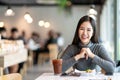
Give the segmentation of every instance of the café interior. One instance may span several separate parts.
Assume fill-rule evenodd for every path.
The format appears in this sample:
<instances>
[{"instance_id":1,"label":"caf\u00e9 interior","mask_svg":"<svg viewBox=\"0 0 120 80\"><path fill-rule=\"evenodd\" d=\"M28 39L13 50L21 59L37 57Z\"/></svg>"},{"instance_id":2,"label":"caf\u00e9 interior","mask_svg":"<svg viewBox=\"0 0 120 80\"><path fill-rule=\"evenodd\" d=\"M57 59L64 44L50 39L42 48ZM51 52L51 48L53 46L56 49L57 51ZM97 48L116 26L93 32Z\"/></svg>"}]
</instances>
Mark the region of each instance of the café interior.
<instances>
[{"instance_id":1,"label":"caf\u00e9 interior","mask_svg":"<svg viewBox=\"0 0 120 80\"><path fill-rule=\"evenodd\" d=\"M97 34L100 40L101 44L103 44L110 56L115 62L116 64L116 68L115 72L119 73L120 71L120 67L119 69L120 63L119 64L120 58L120 30L119 32L120 26L120 15L120 1L118 0L0 0L0 74L0 80L4 80L1 77L2 76L4 76L15 73L19 73L19 77L14 79L10 79L11 80L58 80L57 78L55 79L49 79L51 78L45 79L38 79L38 77L44 73L53 73L53 70L52 59L59 58L58 54L62 54L68 45L72 43L72 42L77 24L79 20L82 16L87 15L91 16L96 22L97 28ZM37 48L32 45L32 41L30 44L30 38L31 40L32 36L36 39L37 47L42 48L43 46L46 48L45 44L50 35L50 32L55 33L55 35L60 34L61 39L59 42L51 44L48 46L49 52L35 52L39 54L35 54L34 48ZM20 40L14 39L10 39L11 35L12 37L12 33L17 32L17 36L18 36L22 39ZM2 39L2 30L4 31L5 28L6 35L6 39ZM13 77L13 75L10 75L10 77L5 79L8 80ZM19 69L20 63L24 63L23 64L19 71ZM63 80L71 80L69 79L60 79ZM90 79L82 79L85 80L92 80ZM70 79L73 80L78 80L76 79ZM18 74L15 76L17 77ZM32 46L29 45L31 44ZM115 80L117 79L112 79Z\"/></svg>"}]
</instances>

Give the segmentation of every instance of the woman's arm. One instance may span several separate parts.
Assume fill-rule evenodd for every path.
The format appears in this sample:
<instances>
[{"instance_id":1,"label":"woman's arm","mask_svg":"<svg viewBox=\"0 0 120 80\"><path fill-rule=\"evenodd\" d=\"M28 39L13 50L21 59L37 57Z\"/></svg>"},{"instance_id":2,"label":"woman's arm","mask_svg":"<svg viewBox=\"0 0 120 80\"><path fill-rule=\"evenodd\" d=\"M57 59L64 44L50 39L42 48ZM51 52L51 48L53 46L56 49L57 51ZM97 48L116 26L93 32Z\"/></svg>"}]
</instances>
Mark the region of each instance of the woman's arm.
<instances>
[{"instance_id":1,"label":"woman's arm","mask_svg":"<svg viewBox=\"0 0 120 80\"><path fill-rule=\"evenodd\" d=\"M63 53L64 54L60 57L63 59L62 67L62 71L63 73L68 69L73 66L74 66L75 62L76 64L77 62L74 57L77 52L79 51L75 46L71 45L69 45Z\"/></svg>"},{"instance_id":2,"label":"woman's arm","mask_svg":"<svg viewBox=\"0 0 120 80\"><path fill-rule=\"evenodd\" d=\"M95 63L105 70L106 73L113 73L115 68L115 64L113 60L112 60L108 54L108 53L105 48L101 45L100 46L100 47L98 51L98 55L99 56L95 55L92 62Z\"/></svg>"}]
</instances>

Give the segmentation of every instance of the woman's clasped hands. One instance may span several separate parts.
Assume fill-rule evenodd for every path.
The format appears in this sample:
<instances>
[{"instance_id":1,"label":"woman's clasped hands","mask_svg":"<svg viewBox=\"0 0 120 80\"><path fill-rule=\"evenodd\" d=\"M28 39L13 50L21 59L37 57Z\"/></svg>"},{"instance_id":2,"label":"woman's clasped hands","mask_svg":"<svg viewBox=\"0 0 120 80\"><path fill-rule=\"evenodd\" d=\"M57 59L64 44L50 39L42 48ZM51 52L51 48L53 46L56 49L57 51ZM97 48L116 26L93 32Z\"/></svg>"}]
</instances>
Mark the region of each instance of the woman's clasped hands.
<instances>
[{"instance_id":1,"label":"woman's clasped hands","mask_svg":"<svg viewBox=\"0 0 120 80\"><path fill-rule=\"evenodd\" d=\"M82 48L80 52L75 56L75 60L77 60L82 58L86 58L87 61L88 57L93 58L94 58L95 55L93 54L89 48Z\"/></svg>"}]
</instances>

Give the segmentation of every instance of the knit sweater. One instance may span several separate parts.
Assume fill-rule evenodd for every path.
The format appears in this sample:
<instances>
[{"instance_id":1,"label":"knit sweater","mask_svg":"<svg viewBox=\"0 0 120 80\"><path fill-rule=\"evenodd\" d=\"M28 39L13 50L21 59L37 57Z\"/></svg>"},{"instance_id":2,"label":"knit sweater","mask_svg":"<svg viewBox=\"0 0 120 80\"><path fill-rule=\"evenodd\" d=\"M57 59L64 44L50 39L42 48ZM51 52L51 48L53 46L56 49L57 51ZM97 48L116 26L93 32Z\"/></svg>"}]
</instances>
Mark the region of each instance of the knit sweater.
<instances>
[{"instance_id":1,"label":"knit sweater","mask_svg":"<svg viewBox=\"0 0 120 80\"><path fill-rule=\"evenodd\" d=\"M77 61L75 60L74 56L78 54L83 47L84 47L86 46L82 46L80 43L79 46L73 45L69 45L63 53L64 54L60 57L63 59L62 71L63 73L68 69L71 67L75 68L75 69L83 71L89 69L95 69L96 65L98 65L108 73L112 73L114 72L115 64L114 62L110 57L107 51L102 44L96 43L94 43L90 42L86 47L90 48L91 52L96 55L95 56L93 59L89 57L87 60L84 58L82 58Z\"/></svg>"}]
</instances>

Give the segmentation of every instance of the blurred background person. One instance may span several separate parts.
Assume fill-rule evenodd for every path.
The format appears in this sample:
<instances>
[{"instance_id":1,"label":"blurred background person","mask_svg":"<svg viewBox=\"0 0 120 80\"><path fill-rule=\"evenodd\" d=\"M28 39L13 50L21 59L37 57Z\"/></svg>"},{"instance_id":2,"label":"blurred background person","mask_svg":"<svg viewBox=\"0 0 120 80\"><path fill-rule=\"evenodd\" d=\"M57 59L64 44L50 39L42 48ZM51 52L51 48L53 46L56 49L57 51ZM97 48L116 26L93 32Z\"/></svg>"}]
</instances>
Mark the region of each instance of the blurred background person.
<instances>
[{"instance_id":1,"label":"blurred background person","mask_svg":"<svg viewBox=\"0 0 120 80\"><path fill-rule=\"evenodd\" d=\"M14 27L10 29L12 30L10 31L11 33L11 37L10 35L9 40L23 40L24 43L24 41L20 36L19 32L17 28ZM24 62L22 62L20 63L9 67L9 69L10 73L14 73L19 72L20 74L20 71L23 67Z\"/></svg>"},{"instance_id":2,"label":"blurred background person","mask_svg":"<svg viewBox=\"0 0 120 80\"><path fill-rule=\"evenodd\" d=\"M59 51L63 51L62 50L64 46L64 39L59 31L58 33L57 31L57 42L59 49Z\"/></svg>"},{"instance_id":3,"label":"blurred background person","mask_svg":"<svg viewBox=\"0 0 120 80\"><path fill-rule=\"evenodd\" d=\"M7 36L6 28L5 27L1 27L0 29L1 39L8 39Z\"/></svg>"},{"instance_id":4,"label":"blurred background person","mask_svg":"<svg viewBox=\"0 0 120 80\"><path fill-rule=\"evenodd\" d=\"M20 40L24 40L23 41L25 48L27 48L28 38L27 39L26 34L24 30L21 32L21 36L19 38Z\"/></svg>"},{"instance_id":5,"label":"blurred background person","mask_svg":"<svg viewBox=\"0 0 120 80\"><path fill-rule=\"evenodd\" d=\"M42 45L40 41L41 41L40 38L39 34L37 32L33 32L31 35L31 37L28 42L28 46L27 44L29 50L33 51L34 52L33 57L34 62L33 63L35 66L37 64L38 56L41 51L41 49Z\"/></svg>"},{"instance_id":6,"label":"blurred background person","mask_svg":"<svg viewBox=\"0 0 120 80\"><path fill-rule=\"evenodd\" d=\"M48 45L51 44L57 44L57 35L55 31L54 30L50 30L49 32L48 30L48 38L45 43L44 50L47 52L49 52Z\"/></svg>"},{"instance_id":7,"label":"blurred background person","mask_svg":"<svg viewBox=\"0 0 120 80\"><path fill-rule=\"evenodd\" d=\"M10 35L9 40L18 40L19 38L18 29L16 28L11 28L11 32L10 30L11 34L11 37ZM19 65L17 63L16 65L10 66L9 69L10 73L17 73Z\"/></svg>"},{"instance_id":8,"label":"blurred background person","mask_svg":"<svg viewBox=\"0 0 120 80\"><path fill-rule=\"evenodd\" d=\"M11 32L10 30L11 34L9 38L9 40L19 40L19 38L20 36L17 28L16 29L15 27L11 28Z\"/></svg>"},{"instance_id":9,"label":"blurred background person","mask_svg":"<svg viewBox=\"0 0 120 80\"><path fill-rule=\"evenodd\" d=\"M16 40L22 40L25 48L27 49L27 42L26 35L25 31L22 31L20 36L18 33L18 39ZM20 73L20 70L23 68L24 62L20 62L22 63L19 63L18 71L16 72Z\"/></svg>"},{"instance_id":10,"label":"blurred background person","mask_svg":"<svg viewBox=\"0 0 120 80\"><path fill-rule=\"evenodd\" d=\"M6 29L5 27L0 27L0 31L1 39L3 40L7 40L8 39ZM4 69L4 74L8 74L9 73L9 69L7 68Z\"/></svg>"}]
</instances>

